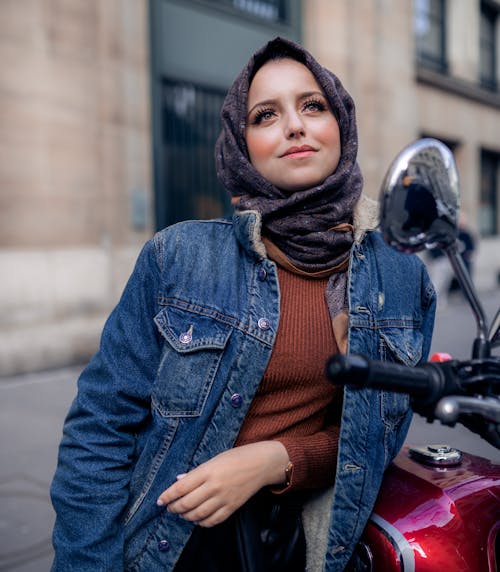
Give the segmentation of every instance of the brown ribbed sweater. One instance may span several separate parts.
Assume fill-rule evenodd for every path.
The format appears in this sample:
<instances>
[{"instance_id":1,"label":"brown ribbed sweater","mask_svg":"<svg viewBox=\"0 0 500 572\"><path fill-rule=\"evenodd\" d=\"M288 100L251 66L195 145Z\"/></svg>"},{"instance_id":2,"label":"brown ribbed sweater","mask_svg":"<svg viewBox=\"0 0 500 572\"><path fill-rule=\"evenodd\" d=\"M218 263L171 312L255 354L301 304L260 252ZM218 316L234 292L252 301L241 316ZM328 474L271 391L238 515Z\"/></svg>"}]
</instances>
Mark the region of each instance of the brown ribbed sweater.
<instances>
[{"instance_id":1,"label":"brown ribbed sweater","mask_svg":"<svg viewBox=\"0 0 500 572\"><path fill-rule=\"evenodd\" d=\"M341 412L341 392L327 381L324 372L325 363L329 356L338 351L325 298L326 283L328 279L312 279L295 274L278 266L278 276L281 294L280 321L274 348L267 368L236 441L236 446L264 440L278 440L284 445L294 466L290 489L321 487L334 483Z\"/></svg>"}]
</instances>

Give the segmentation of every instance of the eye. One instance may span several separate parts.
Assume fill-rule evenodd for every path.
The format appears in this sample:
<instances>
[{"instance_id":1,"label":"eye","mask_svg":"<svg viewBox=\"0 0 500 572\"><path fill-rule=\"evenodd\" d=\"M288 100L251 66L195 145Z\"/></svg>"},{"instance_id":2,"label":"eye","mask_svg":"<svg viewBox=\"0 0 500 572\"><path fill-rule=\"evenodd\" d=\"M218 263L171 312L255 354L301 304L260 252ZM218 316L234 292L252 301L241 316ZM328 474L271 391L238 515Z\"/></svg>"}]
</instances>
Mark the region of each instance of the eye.
<instances>
[{"instance_id":1,"label":"eye","mask_svg":"<svg viewBox=\"0 0 500 572\"><path fill-rule=\"evenodd\" d=\"M269 121L273 117L275 116L275 111L271 108L262 108L264 109L259 109L256 113L253 118L252 123L256 125L261 123L265 121Z\"/></svg>"},{"instance_id":2,"label":"eye","mask_svg":"<svg viewBox=\"0 0 500 572\"><path fill-rule=\"evenodd\" d=\"M325 103L319 99L309 99L303 103L303 111L320 112L324 111L328 108L327 107Z\"/></svg>"}]
</instances>

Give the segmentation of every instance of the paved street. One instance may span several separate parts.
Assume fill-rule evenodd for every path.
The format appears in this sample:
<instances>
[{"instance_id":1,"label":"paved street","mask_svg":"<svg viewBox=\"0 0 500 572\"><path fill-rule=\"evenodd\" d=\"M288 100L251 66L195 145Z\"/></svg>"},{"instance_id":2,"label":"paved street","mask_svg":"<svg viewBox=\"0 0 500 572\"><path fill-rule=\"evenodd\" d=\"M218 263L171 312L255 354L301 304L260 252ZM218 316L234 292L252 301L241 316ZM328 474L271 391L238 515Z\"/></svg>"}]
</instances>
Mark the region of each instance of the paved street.
<instances>
[{"instance_id":1,"label":"paved street","mask_svg":"<svg viewBox=\"0 0 500 572\"><path fill-rule=\"evenodd\" d=\"M75 391L75 381L80 368L69 368L57 371L0 380L0 499L0 571L33 572L45 572L50 569L51 555L50 535L53 522L53 513L49 502L48 491L55 465L58 445L63 420Z\"/></svg>"},{"instance_id":2,"label":"paved street","mask_svg":"<svg viewBox=\"0 0 500 572\"><path fill-rule=\"evenodd\" d=\"M466 359L471 357L473 339L477 331L473 315L469 307L458 293L451 297L450 301L446 307L438 307L436 323L431 350L431 355L435 352L447 352L457 359ZM485 441L461 425L452 428L444 426L437 422L431 424L419 416L415 414L406 442L416 445L434 443L444 443L470 453L488 458L500 463L500 452ZM488 323L492 321L497 310L500 306L500 291L491 294L482 296L482 302ZM500 348L495 349L495 355L500 355Z\"/></svg>"},{"instance_id":3,"label":"paved street","mask_svg":"<svg viewBox=\"0 0 500 572\"><path fill-rule=\"evenodd\" d=\"M49 502L48 489L53 474L61 428L65 414L75 391L75 382L81 367L74 367L61 370L0 380L0 571L31 572L46 572L50 569L51 555L50 535L53 522L53 513ZM458 298L451 301L447 307L439 310L433 350L447 351L457 358L469 357L475 328L470 309ZM500 461L500 453L465 429L441 427L435 423L431 425L416 417L411 429L408 441L414 444L445 442L464 450ZM500 303L500 295L497 293L482 297L489 320Z\"/></svg>"}]
</instances>

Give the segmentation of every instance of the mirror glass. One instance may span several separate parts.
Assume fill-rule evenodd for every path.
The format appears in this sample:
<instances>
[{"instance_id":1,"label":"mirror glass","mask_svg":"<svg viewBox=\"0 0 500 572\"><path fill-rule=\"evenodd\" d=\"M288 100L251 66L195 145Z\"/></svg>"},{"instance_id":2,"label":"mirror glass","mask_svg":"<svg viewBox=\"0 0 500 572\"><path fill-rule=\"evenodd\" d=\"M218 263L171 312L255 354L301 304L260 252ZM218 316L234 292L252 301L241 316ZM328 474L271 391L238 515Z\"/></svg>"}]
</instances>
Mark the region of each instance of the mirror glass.
<instances>
[{"instance_id":1,"label":"mirror glass","mask_svg":"<svg viewBox=\"0 0 500 572\"><path fill-rule=\"evenodd\" d=\"M436 139L427 138L419 140L405 148L396 158L389 169L382 185L381 216L381 228L387 242L399 250L406 252L415 252L428 248L451 248L455 245L458 231L459 191L458 175L453 155L449 148Z\"/></svg>"}]
</instances>

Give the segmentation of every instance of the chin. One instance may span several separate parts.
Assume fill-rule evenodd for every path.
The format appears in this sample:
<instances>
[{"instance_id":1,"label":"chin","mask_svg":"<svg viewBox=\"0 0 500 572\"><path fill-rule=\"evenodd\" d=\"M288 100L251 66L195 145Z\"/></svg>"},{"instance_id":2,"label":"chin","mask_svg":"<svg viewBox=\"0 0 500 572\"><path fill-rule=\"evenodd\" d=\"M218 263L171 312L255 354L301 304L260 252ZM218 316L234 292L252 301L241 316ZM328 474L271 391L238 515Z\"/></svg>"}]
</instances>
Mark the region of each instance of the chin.
<instances>
[{"instance_id":1,"label":"chin","mask_svg":"<svg viewBox=\"0 0 500 572\"><path fill-rule=\"evenodd\" d=\"M280 185L279 183L275 185L283 191L290 194L301 191L320 185L324 179L319 180L309 180L297 182L298 181L284 183Z\"/></svg>"}]
</instances>

